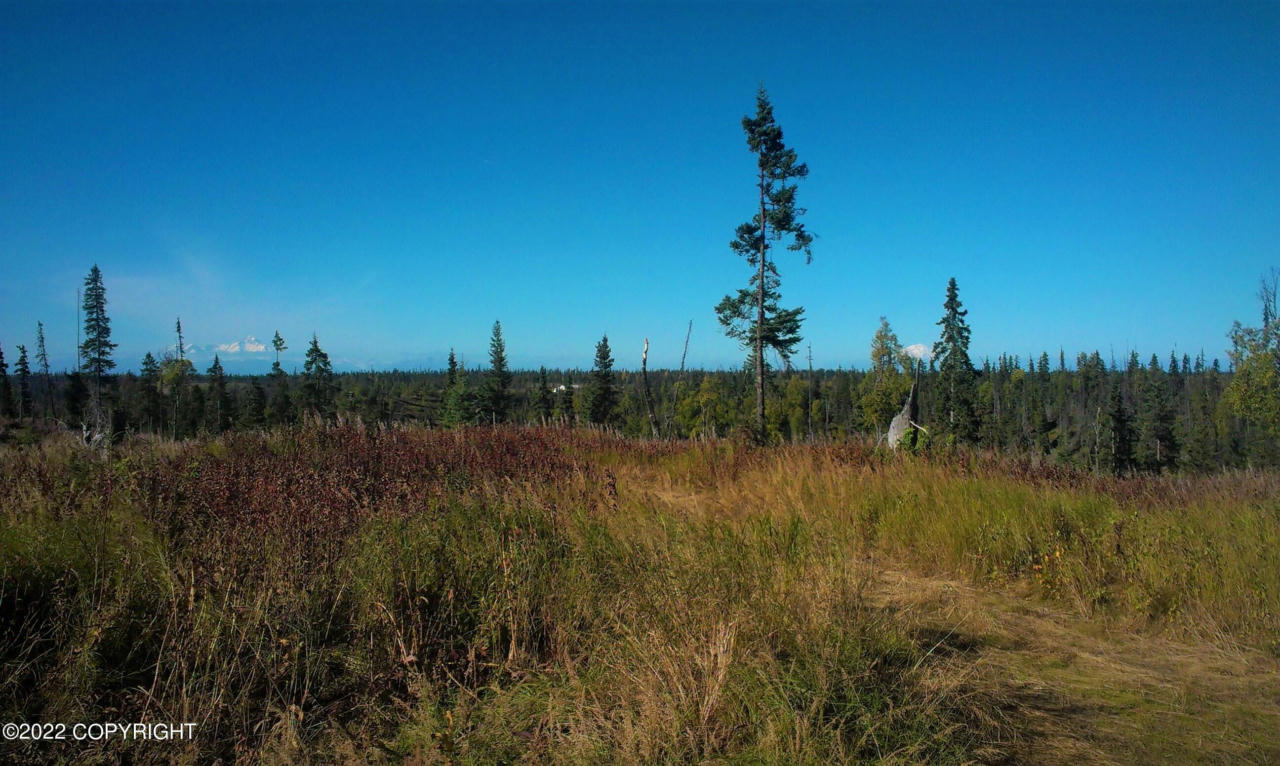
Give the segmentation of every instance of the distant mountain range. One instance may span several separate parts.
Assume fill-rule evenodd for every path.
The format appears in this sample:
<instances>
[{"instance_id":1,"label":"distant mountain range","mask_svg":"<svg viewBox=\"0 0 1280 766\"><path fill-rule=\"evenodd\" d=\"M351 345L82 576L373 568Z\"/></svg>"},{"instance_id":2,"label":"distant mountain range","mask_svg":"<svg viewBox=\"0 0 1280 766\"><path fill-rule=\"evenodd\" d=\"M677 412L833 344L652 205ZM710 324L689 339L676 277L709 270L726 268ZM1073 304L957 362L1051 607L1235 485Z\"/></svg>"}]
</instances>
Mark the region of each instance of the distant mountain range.
<instances>
[{"instance_id":1,"label":"distant mountain range","mask_svg":"<svg viewBox=\"0 0 1280 766\"><path fill-rule=\"evenodd\" d=\"M239 353L250 354L257 354L267 352L267 345L257 340L254 336L250 335L241 340L217 345L213 350L218 353L235 354Z\"/></svg>"}]
</instances>

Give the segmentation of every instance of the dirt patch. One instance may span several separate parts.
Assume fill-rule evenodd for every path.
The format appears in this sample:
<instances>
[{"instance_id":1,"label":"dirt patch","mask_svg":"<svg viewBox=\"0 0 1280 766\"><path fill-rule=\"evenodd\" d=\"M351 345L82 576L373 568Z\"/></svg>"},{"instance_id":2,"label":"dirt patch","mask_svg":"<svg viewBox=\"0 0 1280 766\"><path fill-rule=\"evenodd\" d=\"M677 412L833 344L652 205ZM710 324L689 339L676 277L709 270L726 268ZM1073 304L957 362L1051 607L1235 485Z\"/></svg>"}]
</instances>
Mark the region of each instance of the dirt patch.
<instances>
[{"instance_id":1,"label":"dirt patch","mask_svg":"<svg viewBox=\"0 0 1280 766\"><path fill-rule=\"evenodd\" d=\"M890 610L914 632L922 648L941 661L934 665L939 684L982 691L996 706L986 713L994 719L1017 721L1020 735L997 760L1051 764L1205 763L1280 763L1280 660L1250 649L1209 644L1196 645L1138 632L1109 631L1099 624L1017 593L976 587L867 561L865 595L870 607Z\"/></svg>"}]
</instances>

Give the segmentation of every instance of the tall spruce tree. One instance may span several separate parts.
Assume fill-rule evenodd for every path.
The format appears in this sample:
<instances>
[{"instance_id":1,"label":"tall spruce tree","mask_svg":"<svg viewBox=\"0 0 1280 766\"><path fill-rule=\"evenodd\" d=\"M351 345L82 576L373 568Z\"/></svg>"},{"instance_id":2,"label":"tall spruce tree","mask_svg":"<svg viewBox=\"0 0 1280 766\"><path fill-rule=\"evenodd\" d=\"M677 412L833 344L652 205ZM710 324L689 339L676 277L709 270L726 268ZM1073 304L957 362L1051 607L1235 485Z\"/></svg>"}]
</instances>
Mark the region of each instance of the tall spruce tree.
<instances>
[{"instance_id":1,"label":"tall spruce tree","mask_svg":"<svg viewBox=\"0 0 1280 766\"><path fill-rule=\"evenodd\" d=\"M313 332L313 337L305 356L302 389L305 408L324 418L329 417L333 412L334 389L334 377L329 357L320 347L317 336Z\"/></svg>"},{"instance_id":2,"label":"tall spruce tree","mask_svg":"<svg viewBox=\"0 0 1280 766\"><path fill-rule=\"evenodd\" d=\"M510 388L512 376L507 364L501 322L495 321L492 331L490 346L490 368L486 375L484 393L484 406L490 423L504 423L509 415L510 399Z\"/></svg>"},{"instance_id":3,"label":"tall spruce tree","mask_svg":"<svg viewBox=\"0 0 1280 766\"><path fill-rule=\"evenodd\" d=\"M233 424L234 418L232 401L229 393L224 369L220 362L219 355L215 354L215 358L206 372L209 382L209 395L207 403L207 411L206 426L211 433L218 434L226 430Z\"/></svg>"},{"instance_id":4,"label":"tall spruce tree","mask_svg":"<svg viewBox=\"0 0 1280 766\"><path fill-rule=\"evenodd\" d=\"M172 401L171 436L176 440L192 430L189 426L186 408L187 382L193 371L192 363L185 356L185 342L180 317L175 321L175 330L177 338L176 355L166 353L161 372L162 383L169 391ZM198 425L199 416L196 420Z\"/></svg>"},{"instance_id":5,"label":"tall spruce tree","mask_svg":"<svg viewBox=\"0 0 1280 766\"><path fill-rule=\"evenodd\" d=\"M140 368L140 382L142 389L143 409L142 420L148 431L155 432L159 431L163 417L162 410L160 387L161 382L160 365L151 353L147 352L142 360Z\"/></svg>"},{"instance_id":6,"label":"tall spruce tree","mask_svg":"<svg viewBox=\"0 0 1280 766\"><path fill-rule=\"evenodd\" d=\"M111 354L118 345L110 340L111 335L110 320L106 312L107 301L102 274L96 263L85 278L82 303L84 340L79 349L79 355L83 363L83 369L91 375L91 418L96 432L101 432L109 423L105 409L105 389L110 371L116 366Z\"/></svg>"},{"instance_id":7,"label":"tall spruce tree","mask_svg":"<svg viewBox=\"0 0 1280 766\"><path fill-rule=\"evenodd\" d=\"M717 316L727 335L737 340L750 350L748 362L755 369L755 437L763 443L766 435L765 406L766 349L773 349L787 364L799 341L803 308L784 309L779 306L779 273L770 253L775 244L789 238L787 250L804 252L807 264L813 260L810 247L813 237L798 220L806 211L796 206L797 185L789 182L808 176L807 164L798 162L796 152L783 144L783 131L776 121L768 94L761 85L756 98L756 115L743 117L742 124L749 150L756 155L758 210L750 221L740 225L730 246L734 253L744 258L753 271L748 287L738 291L737 296L727 295L716 307Z\"/></svg>"},{"instance_id":8,"label":"tall spruce tree","mask_svg":"<svg viewBox=\"0 0 1280 766\"><path fill-rule=\"evenodd\" d=\"M542 366L539 371L539 376L533 402L533 413L541 426L549 422L552 416L552 395L549 387L546 368Z\"/></svg>"},{"instance_id":9,"label":"tall spruce tree","mask_svg":"<svg viewBox=\"0 0 1280 766\"><path fill-rule=\"evenodd\" d=\"M450 348L446 370L445 387L446 391L452 387L457 381L459 371L459 367L456 355L454 349Z\"/></svg>"},{"instance_id":10,"label":"tall spruce tree","mask_svg":"<svg viewBox=\"0 0 1280 766\"><path fill-rule=\"evenodd\" d=\"M288 348L284 340L277 329L271 342L275 353L275 358L273 362L271 373L274 376L284 374L279 361L280 353Z\"/></svg>"},{"instance_id":11,"label":"tall spruce tree","mask_svg":"<svg viewBox=\"0 0 1280 766\"><path fill-rule=\"evenodd\" d=\"M270 372L271 386L270 399L264 413L265 421L273 425L289 423L294 419L293 412L293 403L290 395L288 377L280 363L280 354L288 348L285 341L277 329L271 343L276 355Z\"/></svg>"},{"instance_id":12,"label":"tall spruce tree","mask_svg":"<svg viewBox=\"0 0 1280 766\"><path fill-rule=\"evenodd\" d=\"M947 432L958 441L972 441L978 434L978 423L975 410L976 388L976 374L968 353L970 330L965 320L967 313L958 297L957 283L954 277L949 280L944 305L944 316L937 324L942 327L941 338L933 346L933 358L938 360L938 403L940 419Z\"/></svg>"},{"instance_id":13,"label":"tall spruce tree","mask_svg":"<svg viewBox=\"0 0 1280 766\"><path fill-rule=\"evenodd\" d=\"M41 375L39 388L40 392L42 414L45 418L53 415L52 401L52 382L44 331L42 321L37 321L37 330L36 362Z\"/></svg>"},{"instance_id":14,"label":"tall spruce tree","mask_svg":"<svg viewBox=\"0 0 1280 766\"><path fill-rule=\"evenodd\" d=\"M606 333L596 346L594 364L588 379L586 409L589 421L594 424L607 425L613 421L618 401L618 393L612 368L614 363Z\"/></svg>"},{"instance_id":15,"label":"tall spruce tree","mask_svg":"<svg viewBox=\"0 0 1280 766\"><path fill-rule=\"evenodd\" d=\"M18 345L19 356L15 366L15 373L18 379L18 414L20 418L32 418L32 399L31 374L27 351L25 345Z\"/></svg>"}]
</instances>

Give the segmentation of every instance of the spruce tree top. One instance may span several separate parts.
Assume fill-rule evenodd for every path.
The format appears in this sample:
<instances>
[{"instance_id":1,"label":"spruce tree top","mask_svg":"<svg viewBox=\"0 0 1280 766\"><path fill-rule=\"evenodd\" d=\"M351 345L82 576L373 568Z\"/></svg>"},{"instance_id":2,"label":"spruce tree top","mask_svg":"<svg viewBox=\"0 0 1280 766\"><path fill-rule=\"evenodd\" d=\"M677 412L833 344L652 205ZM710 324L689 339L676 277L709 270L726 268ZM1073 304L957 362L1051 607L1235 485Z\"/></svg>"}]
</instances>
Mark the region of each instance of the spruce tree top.
<instances>
[{"instance_id":1,"label":"spruce tree top","mask_svg":"<svg viewBox=\"0 0 1280 766\"><path fill-rule=\"evenodd\" d=\"M509 370L505 354L505 344L502 333L502 327L500 321L495 321L492 331L490 347L491 373L496 384L504 390L510 384L512 376Z\"/></svg>"},{"instance_id":2,"label":"spruce tree top","mask_svg":"<svg viewBox=\"0 0 1280 766\"><path fill-rule=\"evenodd\" d=\"M942 327L941 339L933 345L933 356L939 359L939 364L945 367L950 362L962 360L968 362L968 349L970 338L970 329L966 324L964 318L968 312L962 308L962 304L958 297L958 289L956 281L953 276L949 281L944 304L944 317L936 323Z\"/></svg>"},{"instance_id":3,"label":"spruce tree top","mask_svg":"<svg viewBox=\"0 0 1280 766\"><path fill-rule=\"evenodd\" d=\"M327 382L332 376L332 369L328 354L322 350L318 343L318 337L314 334L305 356L304 373L308 376Z\"/></svg>"},{"instance_id":4,"label":"spruce tree top","mask_svg":"<svg viewBox=\"0 0 1280 766\"><path fill-rule=\"evenodd\" d=\"M117 345L110 341L110 321L106 313L106 298L102 275L99 268L95 263L84 282L84 289L82 307L84 314L84 329L85 339L79 349L84 364L97 378L101 378L110 370L116 366L111 356Z\"/></svg>"},{"instance_id":5,"label":"spruce tree top","mask_svg":"<svg viewBox=\"0 0 1280 766\"><path fill-rule=\"evenodd\" d=\"M758 203L752 219L738 226L730 246L732 251L746 260L753 270L747 288L738 290L737 295L727 295L714 309L727 336L738 340L749 352L747 367L755 366L761 379L766 366L762 357L757 366L756 358L771 348L787 362L799 343L803 308L785 309L780 307L779 274L774 260L768 257L771 244L790 236L789 250L805 252L806 264L812 260L811 245L813 237L798 220L806 211L796 206L796 185L787 181L808 177L807 165L797 161L796 152L784 145L782 128L776 122L767 92L762 87L757 91L757 113L741 118L748 149L756 155L758 171L757 184ZM763 419L763 404L758 402L759 420Z\"/></svg>"},{"instance_id":6,"label":"spruce tree top","mask_svg":"<svg viewBox=\"0 0 1280 766\"><path fill-rule=\"evenodd\" d=\"M37 347L36 358L41 367L42 373L47 376L49 373L49 366L48 357L42 321L37 321Z\"/></svg>"},{"instance_id":7,"label":"spruce tree top","mask_svg":"<svg viewBox=\"0 0 1280 766\"><path fill-rule=\"evenodd\" d=\"M500 321L494 321L490 346L490 355L491 367L487 374L484 394L485 404L490 419L494 422L503 422L507 419L510 402L509 388L512 380L512 375L508 367L505 352L505 343L503 339Z\"/></svg>"},{"instance_id":8,"label":"spruce tree top","mask_svg":"<svg viewBox=\"0 0 1280 766\"><path fill-rule=\"evenodd\" d=\"M280 364L279 359L280 353L288 348L277 329L272 340L272 346L275 352L275 356L270 374L274 377L281 378L286 376Z\"/></svg>"},{"instance_id":9,"label":"spruce tree top","mask_svg":"<svg viewBox=\"0 0 1280 766\"><path fill-rule=\"evenodd\" d=\"M766 90L761 86L758 91L756 116L743 116L742 124L749 150L757 155L757 163L760 174L758 189L764 205L764 220L758 212L750 222L739 226L730 245L734 252L744 257L755 267L762 252L770 247L761 234L767 234L767 240L780 240L785 234L793 237L787 249L806 253L806 264L812 260L811 245L813 237L797 219L806 211L795 206L797 186L786 181L808 177L807 163L798 163L796 152L783 144L783 131L774 119L773 108Z\"/></svg>"},{"instance_id":10,"label":"spruce tree top","mask_svg":"<svg viewBox=\"0 0 1280 766\"><path fill-rule=\"evenodd\" d=\"M459 368L454 349L450 348L448 359L446 374L446 388L452 387L457 380Z\"/></svg>"},{"instance_id":11,"label":"spruce tree top","mask_svg":"<svg viewBox=\"0 0 1280 766\"><path fill-rule=\"evenodd\" d=\"M615 361L611 353L606 333L596 345L593 370L597 373L601 373L608 374L612 372L612 367Z\"/></svg>"},{"instance_id":12,"label":"spruce tree top","mask_svg":"<svg viewBox=\"0 0 1280 766\"><path fill-rule=\"evenodd\" d=\"M612 420L617 402L617 392L614 386L612 367L614 363L606 334L596 345L594 365L590 374L587 395L588 419L594 424L606 424Z\"/></svg>"}]
</instances>

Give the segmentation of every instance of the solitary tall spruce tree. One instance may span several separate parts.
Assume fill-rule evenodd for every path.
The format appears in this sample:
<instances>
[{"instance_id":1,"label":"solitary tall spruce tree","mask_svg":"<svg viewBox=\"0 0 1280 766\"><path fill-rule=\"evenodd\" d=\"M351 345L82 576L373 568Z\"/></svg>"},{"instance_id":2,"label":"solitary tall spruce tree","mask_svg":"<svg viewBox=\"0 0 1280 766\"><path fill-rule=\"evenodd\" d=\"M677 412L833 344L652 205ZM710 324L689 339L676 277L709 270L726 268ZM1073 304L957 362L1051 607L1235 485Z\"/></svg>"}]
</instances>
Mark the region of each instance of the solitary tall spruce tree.
<instances>
[{"instance_id":1,"label":"solitary tall spruce tree","mask_svg":"<svg viewBox=\"0 0 1280 766\"><path fill-rule=\"evenodd\" d=\"M810 247L813 237L797 219L806 212L795 205L797 186L789 181L805 178L808 173L807 164L797 162L796 152L784 146L782 130L775 120L768 95L762 85L757 94L756 116L743 116L742 123L749 150L757 156L757 186L759 209L750 221L740 225L730 246L734 253L745 258L754 271L747 288L739 290L737 296L726 296L716 307L718 318L728 336L736 339L750 350L750 363L754 364L756 395L756 438L763 443L765 436L765 348L774 349L785 362L789 360L800 340L799 330L803 308L783 309L778 306L780 281L776 265L768 256L773 244L789 237L788 250L804 252L808 264L812 259Z\"/></svg>"},{"instance_id":2,"label":"solitary tall spruce tree","mask_svg":"<svg viewBox=\"0 0 1280 766\"><path fill-rule=\"evenodd\" d=\"M32 399L30 378L31 374L27 350L24 345L18 345L19 356L15 368L15 373L18 379L18 413L20 418L32 418Z\"/></svg>"},{"instance_id":3,"label":"solitary tall spruce tree","mask_svg":"<svg viewBox=\"0 0 1280 766\"><path fill-rule=\"evenodd\" d=\"M279 361L280 353L288 348L277 329L271 342L275 353L275 359L272 366L271 373L272 377L280 377L285 374L283 371Z\"/></svg>"},{"instance_id":4,"label":"solitary tall spruce tree","mask_svg":"<svg viewBox=\"0 0 1280 766\"><path fill-rule=\"evenodd\" d=\"M533 415L537 418L540 425L546 425L552 417L552 397L549 385L545 365L539 369L539 377L533 400Z\"/></svg>"},{"instance_id":5,"label":"solitary tall spruce tree","mask_svg":"<svg viewBox=\"0 0 1280 766\"><path fill-rule=\"evenodd\" d=\"M293 403L289 393L289 387L288 378L279 361L280 353L288 349L285 340L276 329L271 344L276 354L270 372L270 377L273 382L269 401L264 411L264 416L268 422L275 424L289 422L293 417Z\"/></svg>"},{"instance_id":6,"label":"solitary tall spruce tree","mask_svg":"<svg viewBox=\"0 0 1280 766\"><path fill-rule=\"evenodd\" d=\"M51 402L50 369L42 321L37 321L37 336L36 359L41 376L40 383L41 392L42 412L45 417L51 416Z\"/></svg>"},{"instance_id":7,"label":"solitary tall spruce tree","mask_svg":"<svg viewBox=\"0 0 1280 766\"><path fill-rule=\"evenodd\" d=\"M209 381L209 397L206 416L207 426L212 433L221 433L232 425L232 402L231 395L228 389L225 371L220 362L220 357L216 353L214 359L206 373Z\"/></svg>"},{"instance_id":8,"label":"solitary tall spruce tree","mask_svg":"<svg viewBox=\"0 0 1280 766\"><path fill-rule=\"evenodd\" d=\"M978 436L978 426L974 407L976 395L976 373L969 357L970 329L965 320L967 313L958 297L957 283L953 276L948 282L943 318L936 323L941 326L941 338L933 345L933 358L938 361L940 414L945 420L946 431L959 441L972 441Z\"/></svg>"},{"instance_id":9,"label":"solitary tall spruce tree","mask_svg":"<svg viewBox=\"0 0 1280 766\"><path fill-rule=\"evenodd\" d=\"M102 390L108 374L116 366L111 354L117 345L110 340L110 321L106 313L106 298L102 275L99 268L95 263L85 280L82 306L84 313L84 340L79 349L79 355L86 371L90 373L93 381L92 400L93 411L92 416L95 431L101 432L106 422L102 401Z\"/></svg>"},{"instance_id":10,"label":"solitary tall spruce tree","mask_svg":"<svg viewBox=\"0 0 1280 766\"><path fill-rule=\"evenodd\" d=\"M160 387L161 379L161 367L151 352L147 352L144 356L140 368L140 380L143 396L143 419L149 431L156 432L162 420Z\"/></svg>"},{"instance_id":11,"label":"solitary tall spruce tree","mask_svg":"<svg viewBox=\"0 0 1280 766\"><path fill-rule=\"evenodd\" d=\"M313 331L313 337L305 356L302 388L305 407L323 419L332 415L334 395L334 376L329 356L319 347L317 335Z\"/></svg>"},{"instance_id":12,"label":"solitary tall spruce tree","mask_svg":"<svg viewBox=\"0 0 1280 766\"><path fill-rule=\"evenodd\" d=\"M492 331L490 347L491 367L486 377L484 396L486 407L491 423L506 422L510 401L509 389L512 381L512 375L507 364L504 341L500 321L495 321Z\"/></svg>"},{"instance_id":13,"label":"solitary tall spruce tree","mask_svg":"<svg viewBox=\"0 0 1280 766\"><path fill-rule=\"evenodd\" d=\"M594 364L588 380L586 408L589 421L594 424L606 425L612 421L618 401L618 393L614 380L613 366L614 362L606 333L596 346Z\"/></svg>"}]
</instances>

